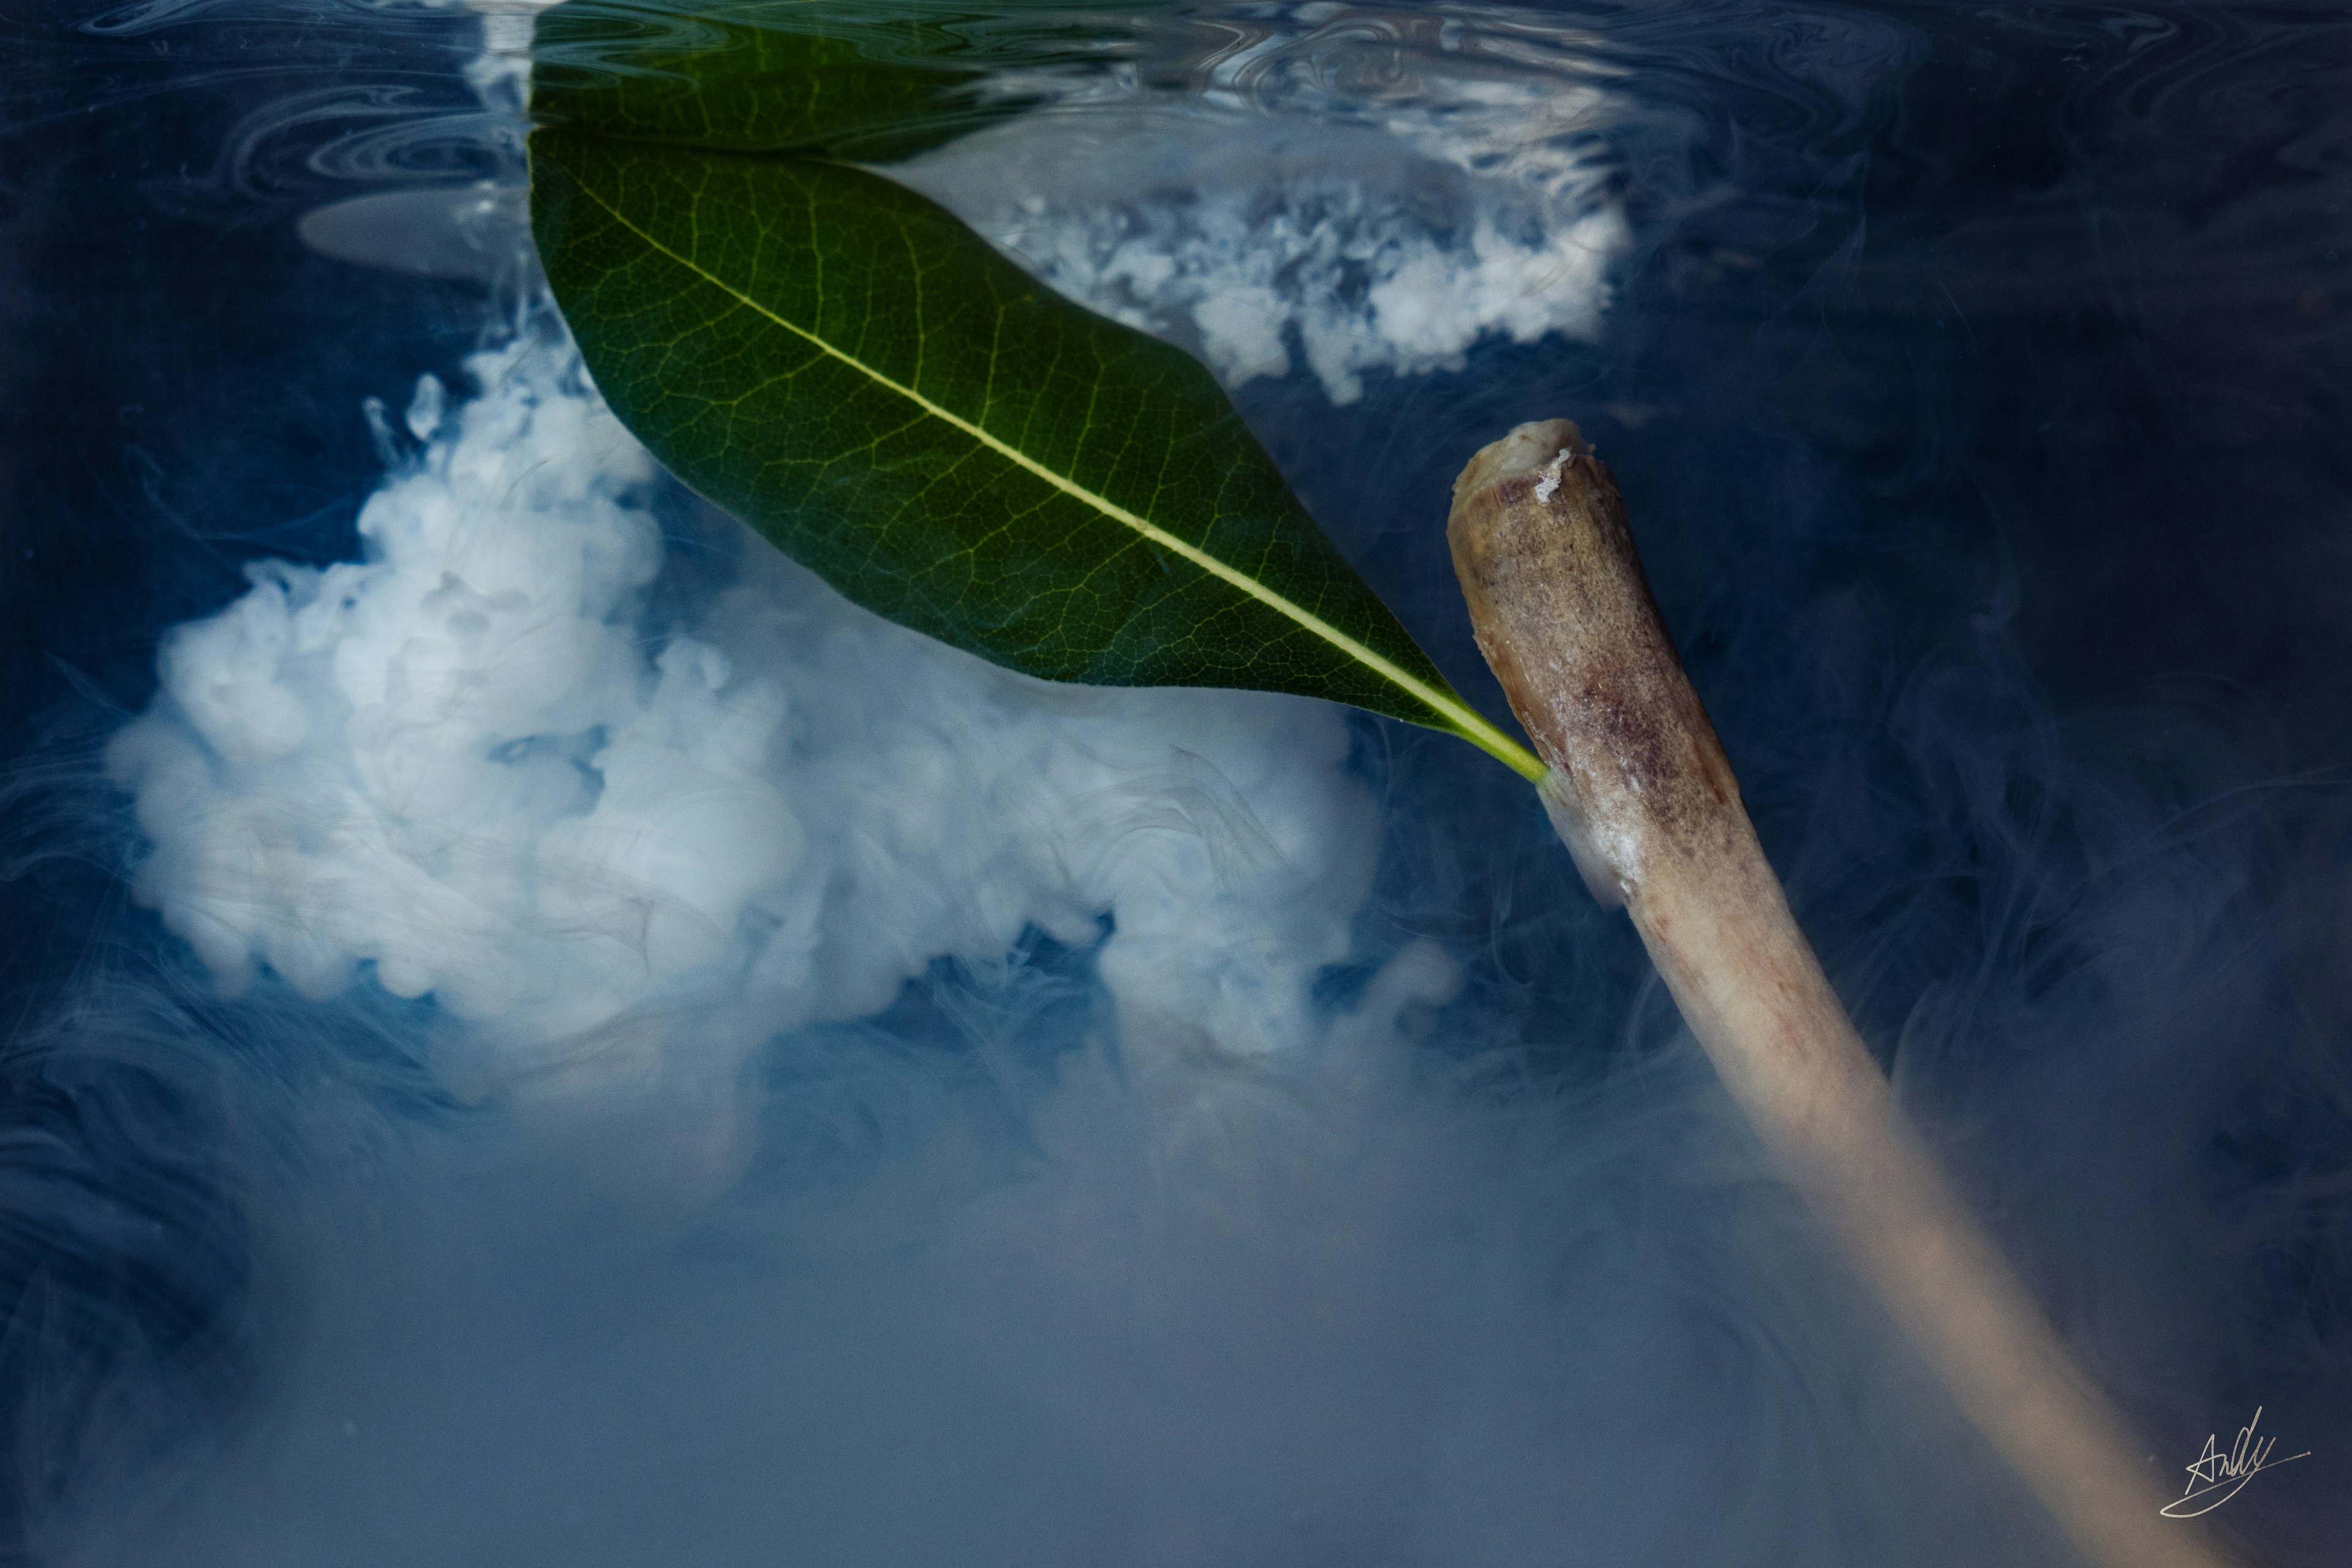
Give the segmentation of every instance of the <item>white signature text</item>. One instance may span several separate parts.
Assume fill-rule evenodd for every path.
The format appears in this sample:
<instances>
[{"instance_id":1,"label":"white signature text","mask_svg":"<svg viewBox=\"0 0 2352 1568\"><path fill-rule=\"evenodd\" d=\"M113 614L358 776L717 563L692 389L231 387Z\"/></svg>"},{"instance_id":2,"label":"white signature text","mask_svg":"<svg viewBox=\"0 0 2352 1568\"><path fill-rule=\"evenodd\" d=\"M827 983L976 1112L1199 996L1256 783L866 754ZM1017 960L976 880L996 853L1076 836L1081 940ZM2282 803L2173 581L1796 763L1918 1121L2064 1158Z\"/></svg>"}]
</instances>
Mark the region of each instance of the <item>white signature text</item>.
<instances>
[{"instance_id":1,"label":"white signature text","mask_svg":"<svg viewBox=\"0 0 2352 1568\"><path fill-rule=\"evenodd\" d=\"M2255 1437L2255 1430L2263 1410L2258 1406L2252 1420L2240 1429L2231 1448L2225 1452L2218 1450L2218 1435L2210 1435L2197 1461L2186 1468L2190 1479L2183 1495L2159 1510L2167 1517L2190 1520L2214 1510L2231 1499L2259 1471L2310 1456L2308 1451L2284 1458L2269 1458L2276 1440Z\"/></svg>"}]
</instances>

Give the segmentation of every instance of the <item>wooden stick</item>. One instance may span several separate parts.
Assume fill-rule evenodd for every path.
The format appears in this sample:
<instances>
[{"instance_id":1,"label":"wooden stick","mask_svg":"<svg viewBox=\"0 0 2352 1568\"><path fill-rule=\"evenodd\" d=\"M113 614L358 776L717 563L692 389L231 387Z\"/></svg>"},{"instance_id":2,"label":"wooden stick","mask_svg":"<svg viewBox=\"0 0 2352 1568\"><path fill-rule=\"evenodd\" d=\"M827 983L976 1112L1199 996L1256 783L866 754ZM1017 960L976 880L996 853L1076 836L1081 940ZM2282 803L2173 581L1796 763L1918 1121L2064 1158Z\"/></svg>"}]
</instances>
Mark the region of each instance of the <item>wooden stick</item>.
<instances>
[{"instance_id":1,"label":"wooden stick","mask_svg":"<svg viewBox=\"0 0 2352 1568\"><path fill-rule=\"evenodd\" d=\"M2196 1524L2168 1519L2126 1428L1914 1135L1821 969L1759 846L1720 742L1669 641L1629 533L1614 480L1570 422L1524 425L1475 456L1456 481L1448 539L1480 647L1550 772L1540 788L1553 820L1595 893L1626 908L1681 1011L1738 1104L1953 1397L2091 1560L2110 1568L2214 1568L2235 1561Z\"/></svg>"}]
</instances>

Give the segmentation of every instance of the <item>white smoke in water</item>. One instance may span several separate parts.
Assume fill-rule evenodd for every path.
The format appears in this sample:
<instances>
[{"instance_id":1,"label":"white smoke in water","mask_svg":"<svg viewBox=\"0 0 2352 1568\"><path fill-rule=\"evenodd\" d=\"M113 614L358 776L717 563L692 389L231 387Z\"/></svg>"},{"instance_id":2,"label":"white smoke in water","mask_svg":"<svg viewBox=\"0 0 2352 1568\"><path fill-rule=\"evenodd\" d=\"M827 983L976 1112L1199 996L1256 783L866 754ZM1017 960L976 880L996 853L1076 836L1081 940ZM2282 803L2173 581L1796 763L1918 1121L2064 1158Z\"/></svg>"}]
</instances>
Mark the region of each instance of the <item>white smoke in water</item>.
<instances>
[{"instance_id":1,"label":"white smoke in water","mask_svg":"<svg viewBox=\"0 0 2352 1568\"><path fill-rule=\"evenodd\" d=\"M1228 386L1289 374L1301 362L1339 405L1359 400L1370 371L1405 375L1459 370L1482 339L1596 338L1610 300L1610 272L1631 239L1596 133L1613 111L1606 94L1549 76L1480 76L1460 60L1460 74L1427 68L1370 109L1309 89L1217 90L1174 105L1153 100L1119 75L1066 99L1059 111L1023 115L889 170L891 175L949 206L1055 289L1099 312L1192 348ZM1268 51L1315 46L1278 34L1218 68L1218 81L1244 79Z\"/></svg>"},{"instance_id":2,"label":"white smoke in water","mask_svg":"<svg viewBox=\"0 0 2352 1568\"><path fill-rule=\"evenodd\" d=\"M432 996L448 1018L436 1066L459 1093L552 1090L655 1075L721 1082L752 1042L805 1024L870 1015L936 957L1001 957L1030 928L1076 944L1113 924L1098 962L1128 1047L1156 1054L1189 1041L1244 1054L1313 1038L1310 977L1339 957L1373 870L1371 805L1339 772L1346 730L1328 710L1225 693L1086 694L1021 680L864 616L756 548L736 589L686 625L648 625L644 605L662 565L652 462L593 398L570 350L519 343L473 363L484 395L452 414L429 379L407 417L425 451L366 505L367 560L321 571L265 563L236 606L168 639L158 708L118 741L111 760L153 845L138 889L232 991L266 967L313 997L335 994L365 971L398 996ZM1575 77L1571 36L1528 18L1404 41L1408 18L1309 6L1248 25L1181 101L1145 92L1133 68L1001 86L1054 101L890 172L943 201L1065 294L1197 350L1229 385L1292 371L1294 348L1336 403L1360 397L1364 374L1459 369L1478 340L1596 332L1626 230L1595 135L1612 101ZM488 5L469 80L502 113L526 100L530 5ZM1401 70L1368 94L1356 57Z\"/></svg>"},{"instance_id":3,"label":"white smoke in water","mask_svg":"<svg viewBox=\"0 0 2352 1568\"><path fill-rule=\"evenodd\" d=\"M56 1564L630 1564L679 1561L1133 1564L1733 1561L2041 1561L2041 1533L1822 1268L1801 1221L1687 1052L1555 1101L1409 1047L1411 1018L1457 984L1454 962L1424 942L1391 958L1347 1015L1313 1005L1312 976L1347 952L1381 835L1335 710L1249 694L1063 689L1010 676L864 614L749 540L728 587L666 593L656 473L557 342L521 342L471 361L480 395L453 409L428 379L406 417L421 444L362 510L366 559L318 570L266 563L236 605L166 639L162 693L110 756L153 844L137 889L230 989L268 970L319 998L369 984L438 1004L438 1071L494 1113L408 1123L262 1075L302 1132L289 1149L222 1151L254 1230L244 1321L266 1360L236 1418L157 1452L119 1400L42 1540ZM1116 1019L991 1123L992 1089L961 1064L793 1028L873 1013L938 956L1001 959L1029 927L1085 944L1108 918L1096 968ZM713 1089L698 1150L657 1165L615 1146L680 1078ZM1050 1051L1067 1029L982 1000L991 1027ZM690 1201L641 1203L648 1171ZM494 1112L591 1109L586 1121Z\"/></svg>"},{"instance_id":4,"label":"white smoke in water","mask_svg":"<svg viewBox=\"0 0 2352 1568\"><path fill-rule=\"evenodd\" d=\"M136 888L232 993L266 967L310 997L333 996L366 973L400 997L431 996L449 1018L436 1064L459 1093L564 1088L661 1075L723 1082L757 1040L808 1024L871 1015L936 958L1002 959L1031 928L1081 947L1112 926L1097 961L1129 1050L1254 1052L1312 1039L1314 973L1341 957L1374 867L1376 826L1365 790L1341 773L1349 740L1338 710L1306 701L1202 691L1107 692L1052 687L1006 673L864 613L748 538L739 580L686 625L662 625L646 607L664 559L652 461L594 395L570 345L522 341L469 362L481 395L450 411L428 377L406 417L423 446L363 507L364 560L320 569L260 563L242 600L165 639L157 703L116 740L109 760L152 845Z\"/></svg>"}]
</instances>

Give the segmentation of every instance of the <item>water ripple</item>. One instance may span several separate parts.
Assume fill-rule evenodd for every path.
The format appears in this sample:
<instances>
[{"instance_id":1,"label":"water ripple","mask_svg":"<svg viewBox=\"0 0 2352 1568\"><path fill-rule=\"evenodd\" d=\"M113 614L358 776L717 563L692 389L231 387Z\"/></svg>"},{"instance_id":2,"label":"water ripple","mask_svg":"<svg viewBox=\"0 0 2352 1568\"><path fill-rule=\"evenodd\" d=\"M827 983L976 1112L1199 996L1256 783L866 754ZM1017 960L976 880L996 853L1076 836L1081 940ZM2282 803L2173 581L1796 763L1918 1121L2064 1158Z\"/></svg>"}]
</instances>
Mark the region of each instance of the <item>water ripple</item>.
<instances>
[{"instance_id":1,"label":"water ripple","mask_svg":"<svg viewBox=\"0 0 2352 1568\"><path fill-rule=\"evenodd\" d=\"M1031 5L962 5L943 24L1008 90L1117 76L1165 97L1251 108L1278 102L1336 124L1381 125L1403 108L1487 117L1498 164L1536 141L1580 143L1579 166L1615 169L1643 259L1700 281L1800 252L1869 310L2048 310L2091 305L2145 312L2290 310L2322 331L2351 307L2345 213L2352 199L2352 48L2340 5L1787 5L1706 0L1669 6L1598 0L1549 6L1276 5L1254 0L1152 19ZM61 36L11 30L12 51L31 63L0 120L1 133L70 114L113 116L160 94L254 98L257 80L286 84L192 161L210 174L172 202L314 204L375 189L509 182L520 176L516 124L469 92L457 67L480 37L470 15L398 0L121 0L89 11ZM632 52L722 40L708 20L606 0L614 69ZM1434 83L1466 100L1431 108ZM1610 113L1587 112L1604 89Z\"/></svg>"}]
</instances>

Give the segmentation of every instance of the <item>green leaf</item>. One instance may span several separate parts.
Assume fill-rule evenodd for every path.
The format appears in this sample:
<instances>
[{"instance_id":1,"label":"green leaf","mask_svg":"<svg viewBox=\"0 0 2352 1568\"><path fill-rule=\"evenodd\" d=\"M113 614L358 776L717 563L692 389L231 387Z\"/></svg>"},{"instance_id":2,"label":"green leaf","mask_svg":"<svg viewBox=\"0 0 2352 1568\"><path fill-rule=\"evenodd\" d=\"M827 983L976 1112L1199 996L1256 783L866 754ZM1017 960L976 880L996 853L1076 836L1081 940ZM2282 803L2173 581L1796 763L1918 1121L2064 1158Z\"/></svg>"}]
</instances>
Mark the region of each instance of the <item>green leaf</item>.
<instances>
[{"instance_id":1,"label":"green leaf","mask_svg":"<svg viewBox=\"0 0 2352 1568\"><path fill-rule=\"evenodd\" d=\"M997 662L1046 679L1101 684L1223 686L1324 697L1461 734L1533 780L1543 765L1461 700L1304 511L1206 370L1178 350L1087 311L1036 285L944 209L869 172L828 162L649 144L542 129L531 136L533 221L548 275L598 385L620 416L675 473L867 608Z\"/></svg>"},{"instance_id":2,"label":"green leaf","mask_svg":"<svg viewBox=\"0 0 2352 1568\"><path fill-rule=\"evenodd\" d=\"M910 155L1023 107L1020 100L977 93L990 59L1008 56L1033 68L1058 62L1076 46L1101 46L1112 26L1097 13L1074 20L1075 0L1025 0L995 11L972 6L950 12L926 0L566 0L538 19L533 37L532 111L539 124L583 128L606 135L741 151L801 152L882 163Z\"/></svg>"}]
</instances>

